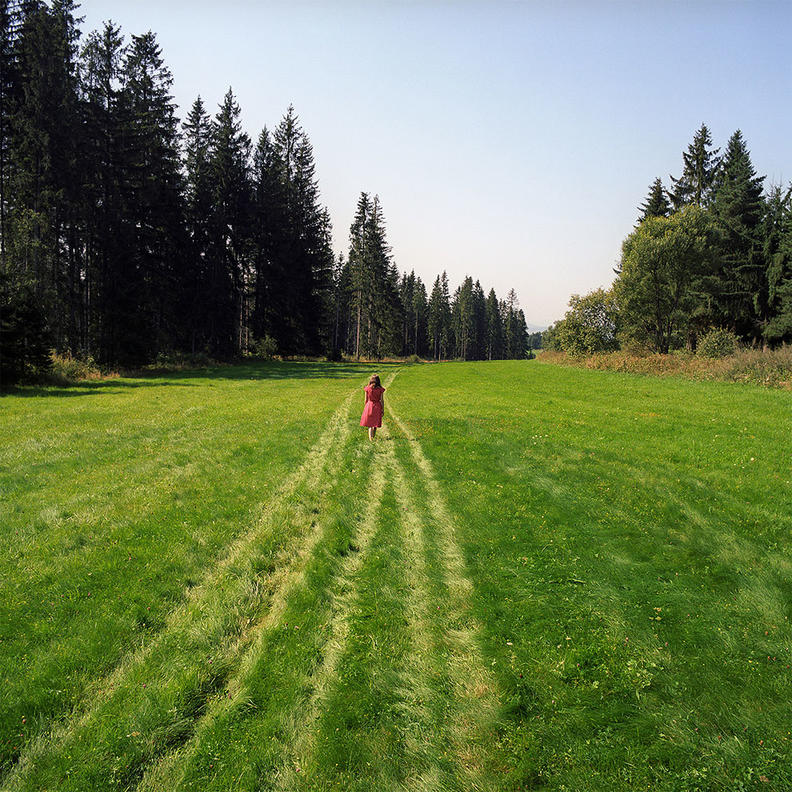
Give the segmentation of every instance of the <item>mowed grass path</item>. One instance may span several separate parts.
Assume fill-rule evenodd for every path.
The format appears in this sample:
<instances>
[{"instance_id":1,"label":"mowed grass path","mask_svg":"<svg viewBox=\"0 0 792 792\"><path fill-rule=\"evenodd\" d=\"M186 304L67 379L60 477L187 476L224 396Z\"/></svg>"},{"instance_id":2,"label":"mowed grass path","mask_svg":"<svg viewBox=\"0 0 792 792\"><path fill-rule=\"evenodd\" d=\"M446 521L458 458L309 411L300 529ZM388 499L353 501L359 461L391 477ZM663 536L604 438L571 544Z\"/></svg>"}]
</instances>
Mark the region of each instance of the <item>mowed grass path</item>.
<instances>
[{"instance_id":1,"label":"mowed grass path","mask_svg":"<svg viewBox=\"0 0 792 792\"><path fill-rule=\"evenodd\" d=\"M641 789L790 789L790 701L792 690L789 427L792 402L787 394L740 386L655 379L557 368L532 361L379 368L388 385L385 429L372 447L357 426L369 366L274 364L142 380L125 380L0 400L0 517L7 537L0 559L0 787L11 790L168 789L396 790Z\"/></svg>"}]
</instances>

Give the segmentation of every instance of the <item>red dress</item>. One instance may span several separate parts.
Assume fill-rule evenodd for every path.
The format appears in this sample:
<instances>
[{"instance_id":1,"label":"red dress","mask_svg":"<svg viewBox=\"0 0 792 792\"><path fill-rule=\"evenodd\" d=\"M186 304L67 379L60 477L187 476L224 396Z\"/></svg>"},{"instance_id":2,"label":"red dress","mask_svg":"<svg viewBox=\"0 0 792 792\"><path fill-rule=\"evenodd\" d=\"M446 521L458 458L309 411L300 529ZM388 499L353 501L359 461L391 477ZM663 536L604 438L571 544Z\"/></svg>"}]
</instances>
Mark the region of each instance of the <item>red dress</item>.
<instances>
[{"instance_id":1,"label":"red dress","mask_svg":"<svg viewBox=\"0 0 792 792\"><path fill-rule=\"evenodd\" d=\"M377 428L381 427L383 412L382 395L385 391L384 388L371 385L367 385L364 389L366 395L366 399L360 423L362 427Z\"/></svg>"}]
</instances>

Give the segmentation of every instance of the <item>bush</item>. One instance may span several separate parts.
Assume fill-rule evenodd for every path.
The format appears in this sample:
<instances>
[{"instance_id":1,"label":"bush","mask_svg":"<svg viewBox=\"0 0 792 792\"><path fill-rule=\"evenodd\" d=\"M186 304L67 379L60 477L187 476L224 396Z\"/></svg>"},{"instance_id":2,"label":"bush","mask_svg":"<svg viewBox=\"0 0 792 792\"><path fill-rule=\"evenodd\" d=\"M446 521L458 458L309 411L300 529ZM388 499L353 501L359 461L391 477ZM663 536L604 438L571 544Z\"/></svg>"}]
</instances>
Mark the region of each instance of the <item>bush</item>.
<instances>
[{"instance_id":1,"label":"bush","mask_svg":"<svg viewBox=\"0 0 792 792\"><path fill-rule=\"evenodd\" d=\"M99 378L103 375L92 356L88 355L74 357L68 352L62 355L52 350L50 354L51 365L50 372L54 379L69 382Z\"/></svg>"},{"instance_id":2,"label":"bush","mask_svg":"<svg viewBox=\"0 0 792 792\"><path fill-rule=\"evenodd\" d=\"M215 361L210 358L206 353L202 352L187 353L179 351L162 351L157 354L153 364L153 368L159 370L181 370L193 368L201 368L215 365Z\"/></svg>"},{"instance_id":3,"label":"bush","mask_svg":"<svg viewBox=\"0 0 792 792\"><path fill-rule=\"evenodd\" d=\"M718 359L734 355L738 347L738 338L731 332L721 328L714 328L705 334L698 344L697 351L699 356L711 359Z\"/></svg>"},{"instance_id":4,"label":"bush","mask_svg":"<svg viewBox=\"0 0 792 792\"><path fill-rule=\"evenodd\" d=\"M412 354L405 359L405 364L410 365L418 364L423 362L421 358L417 354Z\"/></svg>"},{"instance_id":5,"label":"bush","mask_svg":"<svg viewBox=\"0 0 792 792\"><path fill-rule=\"evenodd\" d=\"M569 308L564 319L557 322L554 328L555 339L548 338L569 355L581 357L595 353L611 351L617 348L618 313L612 293L599 288L584 296L572 295L569 302Z\"/></svg>"},{"instance_id":6,"label":"bush","mask_svg":"<svg viewBox=\"0 0 792 792\"><path fill-rule=\"evenodd\" d=\"M265 335L263 339L259 339L255 341L252 347L253 355L258 358L265 360L273 360L277 354L277 342L270 335Z\"/></svg>"}]
</instances>

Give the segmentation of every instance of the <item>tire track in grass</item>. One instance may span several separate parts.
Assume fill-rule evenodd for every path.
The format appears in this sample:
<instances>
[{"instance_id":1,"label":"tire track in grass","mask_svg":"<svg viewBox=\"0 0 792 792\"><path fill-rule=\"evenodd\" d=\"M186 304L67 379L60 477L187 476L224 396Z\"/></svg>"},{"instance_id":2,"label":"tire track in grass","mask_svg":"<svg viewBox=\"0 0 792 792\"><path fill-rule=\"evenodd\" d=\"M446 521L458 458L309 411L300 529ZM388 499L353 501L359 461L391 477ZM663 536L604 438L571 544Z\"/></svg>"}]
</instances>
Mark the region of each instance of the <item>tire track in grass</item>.
<instances>
[{"instance_id":1,"label":"tire track in grass","mask_svg":"<svg viewBox=\"0 0 792 792\"><path fill-rule=\"evenodd\" d=\"M314 547L319 540L316 521L295 498L301 489L316 498L322 482L335 477L350 430L348 416L354 392L345 399L303 461L261 510L253 527L233 543L224 558L212 568L201 583L186 592L181 604L169 615L163 629L137 650L127 654L115 669L86 692L84 709L33 740L3 782L3 790L22 790L54 783L60 789L67 766L80 760L71 754L83 752L85 762L108 761L107 752L102 753L103 726L113 718L114 705L130 723L128 746L134 759L123 768L115 761L111 776L102 783L127 788L142 771L139 764L151 761L171 744L179 744L188 739L209 695L223 685L239 654L247 647L255 627L253 616L267 597L273 598L288 580L292 564L308 556L294 549L305 545L299 539L306 522L310 522L307 546ZM155 723L157 745L140 746L147 736L133 727L136 714L149 715L159 694L160 702L176 700L186 712L174 708L171 722ZM288 543L274 534L278 516L297 522L295 541ZM266 551L260 545L268 539L274 542L274 557L267 564ZM180 670L190 677L185 689L174 678ZM110 753L123 747L124 740L117 737ZM219 660L208 673L205 664ZM36 771L43 767L44 778Z\"/></svg>"},{"instance_id":2,"label":"tire track in grass","mask_svg":"<svg viewBox=\"0 0 792 792\"><path fill-rule=\"evenodd\" d=\"M376 523L381 507L385 489L385 470L380 466L373 463L371 476L366 492L369 497L365 512L358 526L354 541L359 551L346 557L335 579L331 596L333 613L328 626L328 635L324 648L322 660L313 675L313 689L300 720L294 724L294 733L290 736L292 744L276 777L274 789L283 792L300 787L303 778L301 774L314 757L316 749L316 722L320 717L337 676L340 662L346 653L350 635L350 623L352 614L359 599L359 575L378 527ZM398 370L388 377L384 384L387 388L397 374Z\"/></svg>"},{"instance_id":3,"label":"tire track in grass","mask_svg":"<svg viewBox=\"0 0 792 792\"><path fill-rule=\"evenodd\" d=\"M358 596L356 579L376 529L376 518L384 492L385 480L383 470L374 467L367 490L371 497L351 539L356 551L346 555L332 584L331 607L333 614L328 626L322 661L311 676L313 689L300 718L290 722L294 732L284 736L283 740L293 746L283 764L276 789L289 788L287 779L293 776L297 779L313 749L313 734L311 727L320 712L330 681L335 677L339 660L344 653L349 632L348 617ZM302 563L279 592L270 608L255 627L256 639L226 684L227 695L217 699L197 727L189 743L179 748L147 773L138 787L139 792L148 790L179 789L188 766L199 749L202 736L210 731L218 720L226 717L241 704L248 691L248 684L266 650L266 641L272 630L281 623L290 597L304 581L307 564L322 537L318 536L301 550Z\"/></svg>"},{"instance_id":4,"label":"tire track in grass","mask_svg":"<svg viewBox=\"0 0 792 792\"><path fill-rule=\"evenodd\" d=\"M375 465L366 491L370 497L364 514L358 526L354 539L357 552L346 556L335 579L331 596L333 614L328 626L328 634L321 662L313 674L313 690L291 738L292 745L276 778L274 789L282 792L299 788L302 782L301 774L312 760L316 749L316 724L326 703L327 697L337 676L339 664L347 649L350 633L350 617L359 599L359 574L367 555L372 540L377 529L377 516L380 509L385 488L385 474L382 468Z\"/></svg>"},{"instance_id":5,"label":"tire track in grass","mask_svg":"<svg viewBox=\"0 0 792 792\"><path fill-rule=\"evenodd\" d=\"M405 472L398 460L390 442L387 449L389 467L393 473L395 494L401 511L402 532L405 544L405 552L411 562L406 565L405 574L410 589L415 595L405 607L412 626L411 632L413 649L409 662L403 673L403 687L400 691L404 709L412 722L420 727L407 735L406 748L411 759L409 771L405 781L408 790L437 790L453 788L453 779L460 769L457 765L443 767L437 758L440 751L437 743L447 737L443 722L438 723L438 714L432 711L431 703L439 700L440 696L437 691L437 648L429 618L431 607L431 597L426 559L427 549L423 523L413 501Z\"/></svg>"},{"instance_id":6,"label":"tire track in grass","mask_svg":"<svg viewBox=\"0 0 792 792\"><path fill-rule=\"evenodd\" d=\"M500 714L502 698L494 675L487 667L482 651L483 627L473 614L473 587L456 534L455 524L431 465L418 442L403 421L390 409L390 417L407 441L414 464L426 492L425 514L435 529L441 576L441 589L447 592L447 601L439 605L441 650L447 658L447 672L453 698L451 705L453 716L447 726L446 734L453 746L465 789L486 789L491 775L491 753L488 749ZM391 448L397 470L396 484L409 519L418 522L420 530L424 528L407 485L407 477Z\"/></svg>"}]
</instances>

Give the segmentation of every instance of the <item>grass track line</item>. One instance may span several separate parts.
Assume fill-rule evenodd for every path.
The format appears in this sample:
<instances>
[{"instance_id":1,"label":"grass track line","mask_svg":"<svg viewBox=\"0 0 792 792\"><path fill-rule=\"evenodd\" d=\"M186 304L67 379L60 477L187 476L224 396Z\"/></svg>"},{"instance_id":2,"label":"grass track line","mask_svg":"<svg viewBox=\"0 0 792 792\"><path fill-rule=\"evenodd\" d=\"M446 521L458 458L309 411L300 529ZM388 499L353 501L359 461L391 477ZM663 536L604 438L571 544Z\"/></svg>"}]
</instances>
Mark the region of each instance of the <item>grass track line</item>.
<instances>
[{"instance_id":1,"label":"grass track line","mask_svg":"<svg viewBox=\"0 0 792 792\"><path fill-rule=\"evenodd\" d=\"M309 451L300 467L291 474L273 497L261 509L253 527L233 543L224 558L214 566L201 583L187 591L180 605L171 612L163 628L146 644L124 656L116 668L85 693L87 706L68 720L57 724L31 742L17 764L3 780L3 789L10 792L26 788L26 778L44 756L54 753L83 729L88 728L101 719L100 710L112 700L128 678L143 667L154 651L171 636L181 632L196 633L206 610L224 582L233 583L237 566L255 555L257 541L272 528L271 522L279 509L289 505L298 488L306 484L314 492L324 475L332 477L332 465L340 462L341 450L350 433L348 414L354 393L350 393L332 416L325 430ZM232 656L243 648L251 631L248 624L246 629L242 629L230 649ZM281 581L273 578L277 571L282 579L285 571L276 567L266 575L269 590L274 593ZM260 587L256 586L254 597L261 597Z\"/></svg>"},{"instance_id":2,"label":"grass track line","mask_svg":"<svg viewBox=\"0 0 792 792\"><path fill-rule=\"evenodd\" d=\"M455 525L429 461L403 421L391 410L389 415L408 441L413 460L421 476L428 496L427 513L435 518L443 577L442 583L449 596L446 611L451 623L442 625L444 647L448 654L448 671L453 688L456 716L447 734L454 746L469 789L487 789L487 746L490 741L501 710L502 697L496 679L486 666L481 648L483 628L472 612L473 585L468 575L465 561L455 535ZM392 449L398 490L410 519L420 520L412 504L406 476Z\"/></svg>"},{"instance_id":3,"label":"grass track line","mask_svg":"<svg viewBox=\"0 0 792 792\"><path fill-rule=\"evenodd\" d=\"M413 756L412 767L405 780L407 790L436 790L444 788L441 768L428 756L426 736L435 733L437 725L428 704L435 697L431 685L432 671L430 659L435 653L428 616L430 609L430 598L423 528L416 512L412 507L406 480L392 447L392 442L387 442L386 449L388 468L392 474L396 498L403 511L400 525L405 552L411 562L405 567L405 579L414 595L405 605L405 612L412 626L411 637L413 648L408 666L402 673L403 681L399 694L405 711L421 726L420 733L406 735L405 744L408 754ZM386 427L384 434L388 441L391 439Z\"/></svg>"},{"instance_id":4,"label":"grass track line","mask_svg":"<svg viewBox=\"0 0 792 792\"><path fill-rule=\"evenodd\" d=\"M299 552L300 563L297 568L290 570L288 581L284 581L266 612L248 631L256 636L256 643L244 651L239 664L231 673L224 687L224 695L214 697L187 741L148 766L137 788L141 790L176 789L181 787L207 739L211 739L212 732L217 724L232 716L249 690L249 683L265 650L270 631L281 621L287 608L290 597L304 580L309 562L325 532L316 527L303 542ZM332 448L333 462L325 464L330 476L338 472L351 431L351 423L347 420L338 441ZM373 520L384 490L384 477L377 498L371 503L364 519L364 531L369 519ZM312 490L318 487L322 479L322 469L318 465L305 482L306 489ZM362 551L347 557L349 564L359 567L365 555ZM300 718L294 718L291 723L298 734L300 730ZM358 536L357 541L359 548L364 540ZM287 768L287 760L283 760L282 770ZM346 400L350 405L354 393ZM337 657L333 662L333 669L338 661ZM286 743L293 739L286 735ZM347 404L346 415L348 419L349 407Z\"/></svg>"},{"instance_id":5,"label":"grass track line","mask_svg":"<svg viewBox=\"0 0 792 792\"><path fill-rule=\"evenodd\" d=\"M319 518L308 535L302 539L296 561L290 568L279 569L279 580L275 582L276 590L265 613L247 631L253 642L243 653L236 668L229 677L224 687L225 693L214 698L205 713L197 724L188 743L176 749L148 769L137 788L139 792L178 788L183 781L187 764L194 755L200 743L201 735L212 727L215 721L240 705L241 699L246 695L247 687L246 682L255 671L256 665L265 649L265 643L268 633L282 621L290 596L304 581L307 565L323 538L325 525ZM366 529L373 520L379 500L367 511L364 521L363 533L356 537L361 552L347 556L345 566L354 567L346 577L354 577L354 572L359 567L372 531ZM347 430L335 449L339 454L350 434ZM379 486L379 499L384 488L384 477ZM343 568L339 578L345 577Z\"/></svg>"},{"instance_id":6,"label":"grass track line","mask_svg":"<svg viewBox=\"0 0 792 792\"><path fill-rule=\"evenodd\" d=\"M293 747L277 777L274 789L284 792L298 788L302 782L300 774L312 759L315 751L316 732L314 725L321 712L328 693L337 674L339 663L346 651L350 630L349 618L359 597L357 577L364 562L372 539L377 529L376 518L381 505L385 487L385 473L382 467L374 465L368 488L370 498L354 538L358 551L346 556L335 580L331 596L333 613L330 623L322 661L313 675L313 691L299 720L295 725L295 733L292 738Z\"/></svg>"}]
</instances>

